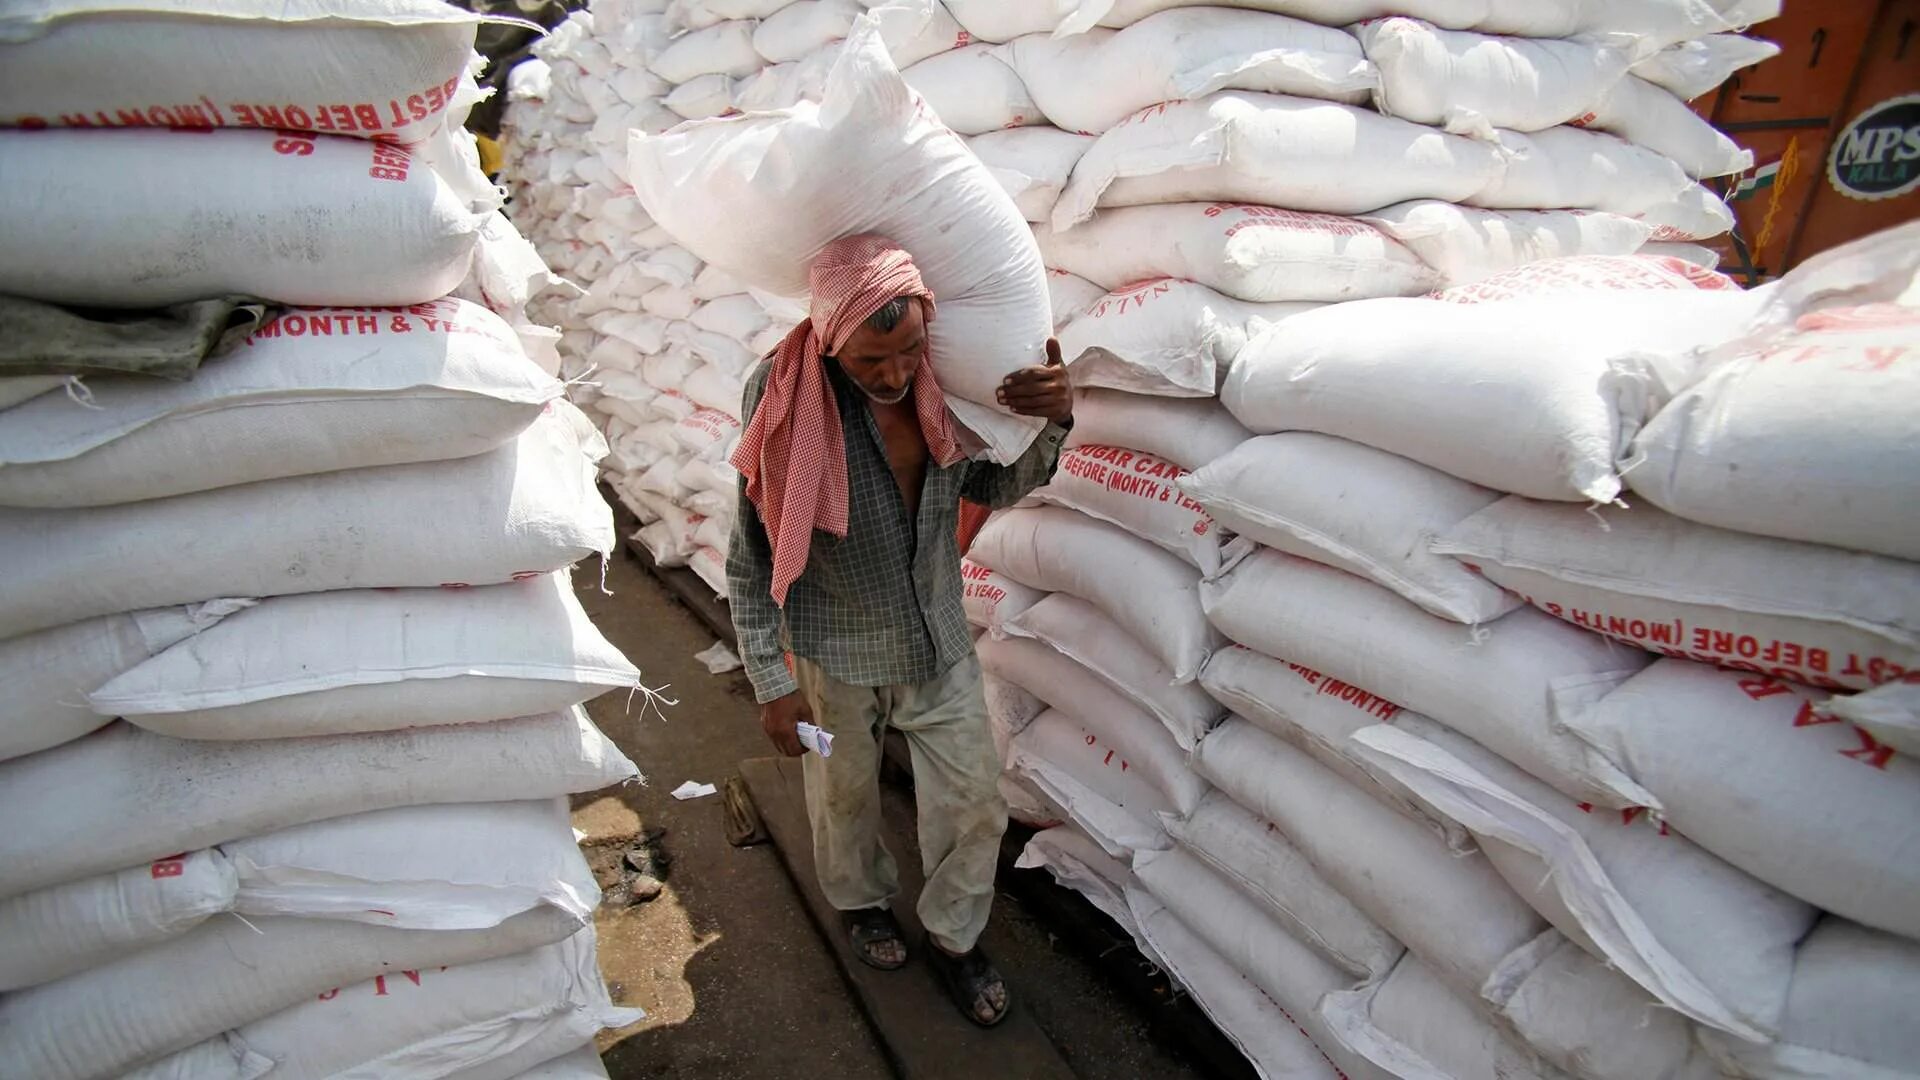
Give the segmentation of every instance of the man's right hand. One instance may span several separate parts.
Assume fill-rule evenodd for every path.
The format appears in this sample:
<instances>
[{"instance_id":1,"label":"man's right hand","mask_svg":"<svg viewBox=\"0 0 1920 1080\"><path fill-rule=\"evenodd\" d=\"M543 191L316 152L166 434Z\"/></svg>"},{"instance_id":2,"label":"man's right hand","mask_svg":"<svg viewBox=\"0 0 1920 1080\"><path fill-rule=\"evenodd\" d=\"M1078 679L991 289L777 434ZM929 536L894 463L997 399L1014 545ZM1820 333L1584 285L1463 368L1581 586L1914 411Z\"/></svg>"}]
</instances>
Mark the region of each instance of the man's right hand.
<instances>
[{"instance_id":1,"label":"man's right hand","mask_svg":"<svg viewBox=\"0 0 1920 1080\"><path fill-rule=\"evenodd\" d=\"M761 706L761 718L764 731L777 750L786 757L799 757L805 752L797 734L797 724L802 721L815 722L810 707L801 693L796 691Z\"/></svg>"}]
</instances>

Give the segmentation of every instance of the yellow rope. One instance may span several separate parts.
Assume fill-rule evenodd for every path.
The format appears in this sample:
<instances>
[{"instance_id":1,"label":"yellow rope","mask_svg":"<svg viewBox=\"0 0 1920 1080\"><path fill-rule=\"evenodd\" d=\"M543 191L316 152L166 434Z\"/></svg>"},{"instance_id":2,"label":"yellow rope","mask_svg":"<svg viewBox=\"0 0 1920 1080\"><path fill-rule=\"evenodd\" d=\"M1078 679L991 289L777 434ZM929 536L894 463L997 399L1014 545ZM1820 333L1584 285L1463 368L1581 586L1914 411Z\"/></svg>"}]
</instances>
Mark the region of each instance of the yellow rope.
<instances>
[{"instance_id":1,"label":"yellow rope","mask_svg":"<svg viewBox=\"0 0 1920 1080\"><path fill-rule=\"evenodd\" d=\"M1756 259L1767 248L1772 238L1778 216L1783 207L1786 191L1799 171L1798 152L1799 137L1795 135L1790 138L1775 177L1767 209L1753 249Z\"/></svg>"}]
</instances>

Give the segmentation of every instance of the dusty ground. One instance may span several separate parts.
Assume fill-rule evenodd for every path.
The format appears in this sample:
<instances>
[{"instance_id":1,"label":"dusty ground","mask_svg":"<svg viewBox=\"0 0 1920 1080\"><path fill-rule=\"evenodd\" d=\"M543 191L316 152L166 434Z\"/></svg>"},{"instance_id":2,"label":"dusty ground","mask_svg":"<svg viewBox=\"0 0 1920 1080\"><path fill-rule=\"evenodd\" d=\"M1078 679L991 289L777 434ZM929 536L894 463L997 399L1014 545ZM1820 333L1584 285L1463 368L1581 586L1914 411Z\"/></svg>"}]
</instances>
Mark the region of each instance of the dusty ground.
<instances>
[{"instance_id":1,"label":"dusty ground","mask_svg":"<svg viewBox=\"0 0 1920 1080\"><path fill-rule=\"evenodd\" d=\"M667 793L686 779L721 783L741 758L768 754L744 677L710 675L692 656L714 638L634 561L616 556L606 581L614 596L601 595L590 572L576 576L583 602L604 634L642 668L648 684L676 701L660 719L613 693L589 706L599 726L641 766L648 784L576 799L575 818L609 883L634 877L612 869L636 843L664 870L664 890L652 901L615 909L610 903L598 916L601 966L618 1002L644 1008L650 1019L601 1038L613 1079L766 1080L812 1077L858 1080L891 1076L872 1032L807 918L775 852L767 846L738 849L726 843L718 797L676 802ZM1046 928L1003 893L984 944L1074 1069L1089 1080L1196 1080L1203 1075L1179 1050L1148 1038L1144 1016L1108 989L1091 965L1055 946ZM911 815L903 795L888 817L901 822ZM899 977L928 977L916 963Z\"/></svg>"}]
</instances>

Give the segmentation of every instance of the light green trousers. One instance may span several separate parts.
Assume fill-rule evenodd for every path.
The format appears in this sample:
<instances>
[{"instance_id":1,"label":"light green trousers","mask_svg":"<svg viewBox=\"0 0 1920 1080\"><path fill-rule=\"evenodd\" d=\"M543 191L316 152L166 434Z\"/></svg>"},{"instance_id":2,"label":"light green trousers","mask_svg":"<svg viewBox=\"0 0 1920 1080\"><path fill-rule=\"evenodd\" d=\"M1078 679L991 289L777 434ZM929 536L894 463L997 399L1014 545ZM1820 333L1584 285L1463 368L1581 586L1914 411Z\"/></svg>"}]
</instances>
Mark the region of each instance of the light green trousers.
<instances>
[{"instance_id":1,"label":"light green trousers","mask_svg":"<svg viewBox=\"0 0 1920 1080\"><path fill-rule=\"evenodd\" d=\"M838 910L851 910L888 904L899 892L897 865L882 841L879 772L882 739L889 726L903 732L911 749L922 864L926 879L915 912L940 946L959 953L972 947L989 919L1000 841L1007 825L1007 809L997 785L1001 767L988 723L978 662L972 655L935 680L917 685L860 687L839 683L803 657L794 657L795 677L818 725L836 737L831 758L805 754L803 770L817 872L824 894Z\"/></svg>"}]
</instances>

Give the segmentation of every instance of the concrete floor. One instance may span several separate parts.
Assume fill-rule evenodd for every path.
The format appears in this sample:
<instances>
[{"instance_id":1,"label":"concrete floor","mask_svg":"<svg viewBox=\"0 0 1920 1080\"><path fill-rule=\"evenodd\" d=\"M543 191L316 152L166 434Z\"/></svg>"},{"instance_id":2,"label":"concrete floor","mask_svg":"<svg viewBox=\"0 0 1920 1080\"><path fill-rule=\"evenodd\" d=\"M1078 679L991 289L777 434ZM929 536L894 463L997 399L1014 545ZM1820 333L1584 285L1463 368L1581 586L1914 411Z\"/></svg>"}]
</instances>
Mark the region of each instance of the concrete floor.
<instances>
[{"instance_id":1,"label":"concrete floor","mask_svg":"<svg viewBox=\"0 0 1920 1080\"><path fill-rule=\"evenodd\" d=\"M648 783L575 798L575 825L594 843L624 844L645 833L666 830L653 845L672 857L663 893L650 902L598 913L601 966L617 1002L646 1009L648 1021L601 1037L605 1060L613 1079L682 1078L689 1080L789 1080L794 1077L876 1080L893 1074L771 846L734 848L725 841L719 797L677 802L667 793L686 779L721 784L743 758L768 754L749 687L740 673L712 676L692 656L714 638L631 558L615 556L607 574L608 597L585 567L577 576L576 588L599 629L643 670L647 684L675 701L662 718L628 706L625 694L606 694L588 707L600 728L640 765ZM1003 892L983 944L1076 1072L1089 1080L1195 1080L1204 1075L1180 1050L1149 1038L1145 1014L1113 993L1089 964L1055 946L1046 928ZM902 797L888 818L902 821L910 801ZM915 962L899 978L931 977Z\"/></svg>"}]
</instances>

